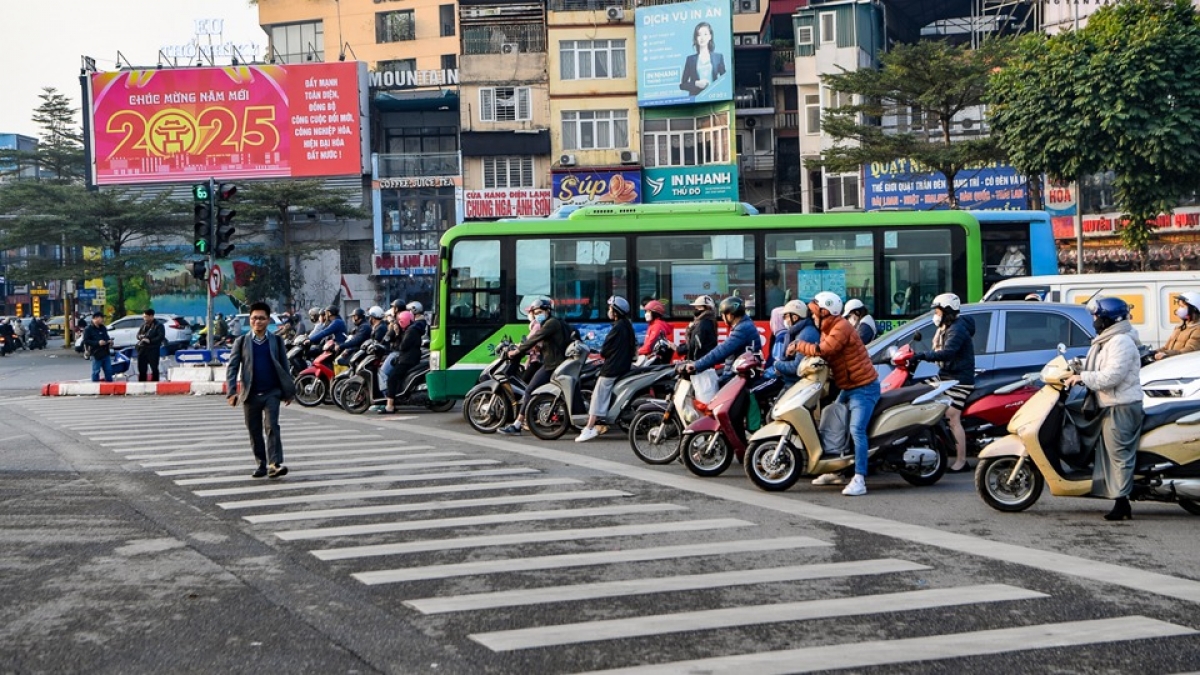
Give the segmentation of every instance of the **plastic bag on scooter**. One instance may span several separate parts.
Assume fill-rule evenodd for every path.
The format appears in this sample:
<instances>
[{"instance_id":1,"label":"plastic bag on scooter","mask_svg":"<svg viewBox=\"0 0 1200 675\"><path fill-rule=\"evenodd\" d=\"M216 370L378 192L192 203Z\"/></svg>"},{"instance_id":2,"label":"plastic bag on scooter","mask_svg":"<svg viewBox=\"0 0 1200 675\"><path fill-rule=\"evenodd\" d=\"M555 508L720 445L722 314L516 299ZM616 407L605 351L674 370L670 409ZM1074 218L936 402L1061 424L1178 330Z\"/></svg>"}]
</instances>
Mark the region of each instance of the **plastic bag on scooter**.
<instances>
[{"instance_id":1,"label":"plastic bag on scooter","mask_svg":"<svg viewBox=\"0 0 1200 675\"><path fill-rule=\"evenodd\" d=\"M822 411L818 427L818 432L822 445L823 455L832 456L843 456L850 453L849 424L849 412L847 404L836 402L824 407Z\"/></svg>"},{"instance_id":2,"label":"plastic bag on scooter","mask_svg":"<svg viewBox=\"0 0 1200 675\"><path fill-rule=\"evenodd\" d=\"M703 372L691 374L691 380L695 400L704 403L710 402L716 395L719 389L717 375L714 370L710 369Z\"/></svg>"}]
</instances>

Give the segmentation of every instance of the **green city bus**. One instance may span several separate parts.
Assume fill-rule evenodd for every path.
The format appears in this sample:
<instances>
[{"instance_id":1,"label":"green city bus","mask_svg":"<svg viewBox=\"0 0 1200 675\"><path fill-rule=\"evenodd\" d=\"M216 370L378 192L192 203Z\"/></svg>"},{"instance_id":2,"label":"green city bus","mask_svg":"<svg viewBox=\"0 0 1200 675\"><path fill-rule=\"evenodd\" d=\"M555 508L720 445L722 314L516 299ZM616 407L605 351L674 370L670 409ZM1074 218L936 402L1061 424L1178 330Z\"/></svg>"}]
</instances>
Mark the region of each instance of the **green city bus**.
<instances>
[{"instance_id":1,"label":"green city bus","mask_svg":"<svg viewBox=\"0 0 1200 675\"><path fill-rule=\"evenodd\" d=\"M984 263L980 224L969 211L944 211L753 215L744 203L711 203L593 206L577 210L564 219L533 219L461 224L449 230L441 239L438 309L431 337L431 369L427 381L432 399L463 398L504 336L519 342L529 331L523 309L537 296L552 299L557 314L595 343L607 332L607 298L620 294L636 306L654 298L664 303L679 337L692 316L691 302L699 295L709 295L717 302L729 295L741 295L761 331L766 331L771 309L795 297L805 301L823 289L863 301L883 332L927 310L934 295L952 291L968 302L982 298ZM639 311L633 314L640 338L646 328Z\"/></svg>"}]
</instances>

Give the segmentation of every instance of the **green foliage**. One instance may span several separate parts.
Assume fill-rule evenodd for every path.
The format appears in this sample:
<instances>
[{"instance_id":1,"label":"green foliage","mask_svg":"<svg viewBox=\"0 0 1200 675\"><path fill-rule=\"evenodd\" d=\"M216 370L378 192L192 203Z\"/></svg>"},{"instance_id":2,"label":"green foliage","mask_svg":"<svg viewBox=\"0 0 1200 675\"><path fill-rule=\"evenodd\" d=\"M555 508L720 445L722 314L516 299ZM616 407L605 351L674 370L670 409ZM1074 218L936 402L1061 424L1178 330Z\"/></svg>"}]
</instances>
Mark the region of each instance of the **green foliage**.
<instances>
[{"instance_id":1,"label":"green foliage","mask_svg":"<svg viewBox=\"0 0 1200 675\"><path fill-rule=\"evenodd\" d=\"M1097 9L1083 29L1050 37L1029 36L1019 44L1016 58L993 75L989 93L993 135L1020 170L1066 180L1104 170L1114 171L1115 200L1128 222L1120 231L1125 247L1141 253L1144 267L1155 216L1174 209L1180 197L1200 185L1195 168L1200 161L1200 20L1188 0L1123 0Z\"/></svg>"},{"instance_id":2,"label":"green foliage","mask_svg":"<svg viewBox=\"0 0 1200 675\"><path fill-rule=\"evenodd\" d=\"M856 171L862 164L911 159L945 175L947 182L947 200L952 208L958 208L953 188L955 177L964 169L1004 158L991 138L951 141L951 122L955 116L982 104L991 71L1007 59L1012 47L1009 39L988 40L977 51L940 41L925 41L910 45L901 45L881 56L879 69L869 68L823 76L823 82L833 90L857 96L856 104L826 109L822 122L823 131L842 143L827 151L819 163L834 171ZM919 110L933 123L934 131L884 133L878 122L881 118L898 114L907 117L910 110Z\"/></svg>"}]
</instances>

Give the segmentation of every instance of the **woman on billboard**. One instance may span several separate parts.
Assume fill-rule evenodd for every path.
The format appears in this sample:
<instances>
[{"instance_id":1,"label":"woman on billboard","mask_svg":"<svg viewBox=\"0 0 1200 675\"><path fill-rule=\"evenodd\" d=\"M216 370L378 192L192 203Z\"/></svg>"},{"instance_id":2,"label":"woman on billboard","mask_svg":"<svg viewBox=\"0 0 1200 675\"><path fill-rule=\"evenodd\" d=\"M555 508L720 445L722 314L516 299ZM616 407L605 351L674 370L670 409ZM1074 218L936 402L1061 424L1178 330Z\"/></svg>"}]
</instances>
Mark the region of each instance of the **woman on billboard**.
<instances>
[{"instance_id":1,"label":"woman on billboard","mask_svg":"<svg viewBox=\"0 0 1200 675\"><path fill-rule=\"evenodd\" d=\"M694 28L693 43L696 53L687 57L679 88L694 96L698 95L709 87L715 81L727 73L722 53L716 52L713 42L713 30L709 22L701 22Z\"/></svg>"}]
</instances>

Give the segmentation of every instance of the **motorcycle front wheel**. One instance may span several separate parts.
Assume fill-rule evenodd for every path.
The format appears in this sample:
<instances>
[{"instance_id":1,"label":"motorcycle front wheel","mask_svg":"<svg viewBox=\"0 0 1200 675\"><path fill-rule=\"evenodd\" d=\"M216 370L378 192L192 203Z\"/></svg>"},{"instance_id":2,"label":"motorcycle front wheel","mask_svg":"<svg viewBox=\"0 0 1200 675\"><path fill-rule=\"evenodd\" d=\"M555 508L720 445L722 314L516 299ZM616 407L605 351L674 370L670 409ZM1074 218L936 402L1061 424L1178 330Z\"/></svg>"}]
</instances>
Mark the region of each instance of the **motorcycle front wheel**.
<instances>
[{"instance_id":1,"label":"motorcycle front wheel","mask_svg":"<svg viewBox=\"0 0 1200 675\"><path fill-rule=\"evenodd\" d=\"M653 465L669 464L677 459L680 453L682 429L678 420L673 416L665 419L662 412L653 411L639 413L634 417L629 430L629 443L634 454L643 462Z\"/></svg>"},{"instance_id":2,"label":"motorcycle front wheel","mask_svg":"<svg viewBox=\"0 0 1200 675\"><path fill-rule=\"evenodd\" d=\"M323 402L326 392L326 384L319 376L310 373L299 377L295 380L296 398L297 402L306 407L314 407L319 405Z\"/></svg>"},{"instance_id":3,"label":"motorcycle front wheel","mask_svg":"<svg viewBox=\"0 0 1200 675\"><path fill-rule=\"evenodd\" d=\"M571 425L570 415L564 400L560 397L553 394L545 393L536 395L530 400L526 420L532 433L541 440L554 440L564 435Z\"/></svg>"},{"instance_id":4,"label":"motorcycle front wheel","mask_svg":"<svg viewBox=\"0 0 1200 675\"><path fill-rule=\"evenodd\" d=\"M509 414L510 406L506 397L497 392L484 389L478 389L468 394L463 404L463 416L470 426L478 432L488 434L496 432L500 427L509 422Z\"/></svg>"},{"instance_id":5,"label":"motorcycle front wheel","mask_svg":"<svg viewBox=\"0 0 1200 675\"><path fill-rule=\"evenodd\" d=\"M372 403L372 399L369 388L361 378L355 377L346 381L342 387L340 405L349 413L357 415L365 413L370 407Z\"/></svg>"},{"instance_id":6,"label":"motorcycle front wheel","mask_svg":"<svg viewBox=\"0 0 1200 675\"><path fill-rule=\"evenodd\" d=\"M681 456L688 469L694 474L701 477L715 477L720 475L729 468L732 463L734 454L723 436L716 432L704 431L685 435L682 442Z\"/></svg>"},{"instance_id":7,"label":"motorcycle front wheel","mask_svg":"<svg viewBox=\"0 0 1200 675\"><path fill-rule=\"evenodd\" d=\"M794 485L801 476L807 461L804 450L796 448L789 442L784 441L781 447L779 439L764 439L750 444L746 452L744 467L748 478L759 488L766 491L784 491Z\"/></svg>"},{"instance_id":8,"label":"motorcycle front wheel","mask_svg":"<svg viewBox=\"0 0 1200 675\"><path fill-rule=\"evenodd\" d=\"M1007 512L1023 511L1033 505L1039 498L1044 486L1044 479L1031 460L1025 459L1016 475L1010 482L1009 478L1020 459L1015 457L981 459L975 473L975 483L977 491L985 503L994 509Z\"/></svg>"}]
</instances>

